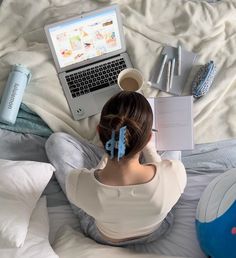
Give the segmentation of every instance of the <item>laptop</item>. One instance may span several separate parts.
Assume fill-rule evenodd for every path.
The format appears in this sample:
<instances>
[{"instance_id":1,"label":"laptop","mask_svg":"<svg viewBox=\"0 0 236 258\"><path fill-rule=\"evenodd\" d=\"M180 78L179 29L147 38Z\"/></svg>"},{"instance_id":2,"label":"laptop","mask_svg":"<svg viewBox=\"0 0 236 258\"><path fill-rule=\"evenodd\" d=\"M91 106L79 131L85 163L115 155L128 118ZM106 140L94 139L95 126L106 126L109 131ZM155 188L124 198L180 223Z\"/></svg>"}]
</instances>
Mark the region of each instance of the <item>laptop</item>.
<instances>
[{"instance_id":1,"label":"laptop","mask_svg":"<svg viewBox=\"0 0 236 258\"><path fill-rule=\"evenodd\" d=\"M119 73L124 69L132 66L129 56L126 52L126 48L119 7L118 5L111 5L111 6L83 14L79 16L51 24L45 26L46 35L62 87L73 117L76 121L99 113L108 99L120 90L117 84L117 78Z\"/></svg>"}]
</instances>

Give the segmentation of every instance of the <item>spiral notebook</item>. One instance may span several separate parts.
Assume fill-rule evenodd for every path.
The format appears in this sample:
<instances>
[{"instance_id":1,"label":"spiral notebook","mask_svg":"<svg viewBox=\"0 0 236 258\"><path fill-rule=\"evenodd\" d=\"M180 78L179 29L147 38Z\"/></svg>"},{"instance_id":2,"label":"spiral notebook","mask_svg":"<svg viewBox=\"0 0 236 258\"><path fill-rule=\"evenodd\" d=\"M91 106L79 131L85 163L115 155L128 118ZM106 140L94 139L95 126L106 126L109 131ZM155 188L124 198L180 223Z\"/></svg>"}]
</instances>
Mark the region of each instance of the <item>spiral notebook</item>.
<instances>
[{"instance_id":1,"label":"spiral notebook","mask_svg":"<svg viewBox=\"0 0 236 258\"><path fill-rule=\"evenodd\" d=\"M147 98L152 108L154 116L153 123L153 127L154 131L153 133L152 140L155 145L157 150L161 151L170 150L188 150L194 148L193 131L193 96L176 96L172 97Z\"/></svg>"}]
</instances>

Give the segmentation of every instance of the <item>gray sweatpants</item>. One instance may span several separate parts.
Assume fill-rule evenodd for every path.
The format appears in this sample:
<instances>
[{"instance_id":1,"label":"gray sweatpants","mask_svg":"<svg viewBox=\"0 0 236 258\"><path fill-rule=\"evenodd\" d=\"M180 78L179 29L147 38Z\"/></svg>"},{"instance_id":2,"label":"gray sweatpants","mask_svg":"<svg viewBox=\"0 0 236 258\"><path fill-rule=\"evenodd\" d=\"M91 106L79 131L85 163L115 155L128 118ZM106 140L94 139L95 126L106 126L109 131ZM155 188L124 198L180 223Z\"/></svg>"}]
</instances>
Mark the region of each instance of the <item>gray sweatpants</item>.
<instances>
[{"instance_id":1,"label":"gray sweatpants","mask_svg":"<svg viewBox=\"0 0 236 258\"><path fill-rule=\"evenodd\" d=\"M53 133L49 138L46 143L46 151L49 160L56 169L55 174L58 181L65 194L65 178L68 173L73 169L80 168L85 168L90 169L96 167L101 159L104 153L103 149L97 146L92 144L85 140L81 138L75 138L72 136L65 133ZM85 235L90 237L99 243L103 244L107 244L117 246L124 246L132 244L142 243L142 244L154 241L170 231L171 226L173 223L173 216L170 212L156 231L151 234L147 236L127 241L123 241L115 244L111 242L105 240L99 232L96 226L94 218L90 216L81 209L72 204L72 208L74 212L79 218L80 226L82 231ZM181 158L181 152L167 152L162 154L164 158L179 159Z\"/></svg>"}]
</instances>

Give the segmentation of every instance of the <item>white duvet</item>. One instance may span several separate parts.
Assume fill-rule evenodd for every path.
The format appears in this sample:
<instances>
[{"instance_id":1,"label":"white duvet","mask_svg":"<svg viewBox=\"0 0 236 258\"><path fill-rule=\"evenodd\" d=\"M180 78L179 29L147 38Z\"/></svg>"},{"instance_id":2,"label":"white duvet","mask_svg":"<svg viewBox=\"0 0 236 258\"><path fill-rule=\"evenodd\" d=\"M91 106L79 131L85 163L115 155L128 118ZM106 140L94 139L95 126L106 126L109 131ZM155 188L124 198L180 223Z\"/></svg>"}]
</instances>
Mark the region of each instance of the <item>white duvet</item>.
<instances>
[{"instance_id":1,"label":"white duvet","mask_svg":"<svg viewBox=\"0 0 236 258\"><path fill-rule=\"evenodd\" d=\"M128 52L135 67L143 73L147 81L164 44L176 46L179 41L185 48L198 54L196 65L204 64L210 60L215 60L218 72L211 90L206 96L194 103L194 126L196 143L209 142L229 138L236 136L236 106L234 102L236 94L236 0L225 0L213 5L205 2L198 2L179 0L124 0L107 2L87 0L42 0L38 1L26 0L22 1L16 0L4 0L0 8L0 94L3 90L11 65L21 63L27 66L32 72L33 77L24 94L23 102L43 119L53 131L62 131L70 133L76 136L80 135L92 141L96 141L96 125L99 119L98 115L79 121L73 121L69 108L58 79L52 58L43 29L44 25L63 19L112 3L118 3L121 9ZM146 85L145 90L145 96L155 96L163 94ZM186 83L183 94L190 94L190 83ZM193 78L194 72L193 68L189 81Z\"/></svg>"}]
</instances>

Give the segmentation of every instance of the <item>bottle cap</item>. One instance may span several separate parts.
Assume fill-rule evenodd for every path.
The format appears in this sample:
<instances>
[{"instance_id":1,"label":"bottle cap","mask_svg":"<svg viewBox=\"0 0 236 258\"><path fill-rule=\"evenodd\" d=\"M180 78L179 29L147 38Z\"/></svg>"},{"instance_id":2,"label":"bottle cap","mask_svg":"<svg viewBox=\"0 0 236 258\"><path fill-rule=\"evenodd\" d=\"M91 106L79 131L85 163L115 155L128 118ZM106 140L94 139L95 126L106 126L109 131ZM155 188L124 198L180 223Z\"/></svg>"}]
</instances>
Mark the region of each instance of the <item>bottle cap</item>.
<instances>
[{"instance_id":1,"label":"bottle cap","mask_svg":"<svg viewBox=\"0 0 236 258\"><path fill-rule=\"evenodd\" d=\"M21 64L16 64L12 66L12 70L13 72L16 71L20 72L25 74L28 79L28 84L29 82L29 81L31 78L31 74L30 70L23 65Z\"/></svg>"}]
</instances>

